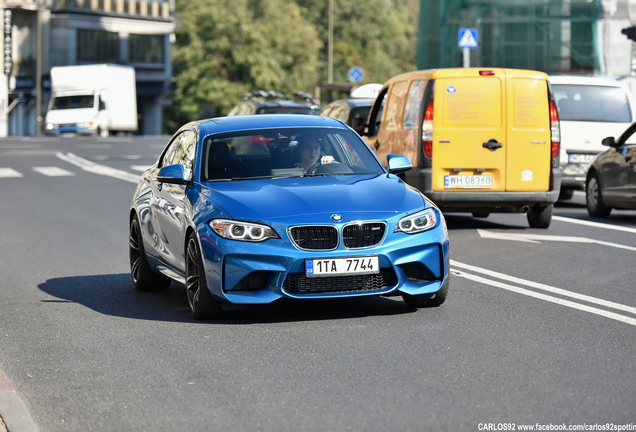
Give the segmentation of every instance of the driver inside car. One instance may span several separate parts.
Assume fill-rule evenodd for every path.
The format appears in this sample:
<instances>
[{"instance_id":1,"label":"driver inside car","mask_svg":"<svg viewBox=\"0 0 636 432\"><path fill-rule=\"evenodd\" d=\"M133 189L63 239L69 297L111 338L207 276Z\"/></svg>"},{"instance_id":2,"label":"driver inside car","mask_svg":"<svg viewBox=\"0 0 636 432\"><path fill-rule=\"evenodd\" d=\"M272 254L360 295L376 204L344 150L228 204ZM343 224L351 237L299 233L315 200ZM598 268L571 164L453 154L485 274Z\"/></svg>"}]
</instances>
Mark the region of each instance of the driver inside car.
<instances>
[{"instance_id":1,"label":"driver inside car","mask_svg":"<svg viewBox=\"0 0 636 432\"><path fill-rule=\"evenodd\" d=\"M302 168L306 173L312 169L315 169L314 165L327 164L334 162L334 157L330 155L323 155L321 158L321 146L319 140L314 137L310 136L308 137L304 137L299 140L298 149L300 154L301 162L297 165Z\"/></svg>"}]
</instances>

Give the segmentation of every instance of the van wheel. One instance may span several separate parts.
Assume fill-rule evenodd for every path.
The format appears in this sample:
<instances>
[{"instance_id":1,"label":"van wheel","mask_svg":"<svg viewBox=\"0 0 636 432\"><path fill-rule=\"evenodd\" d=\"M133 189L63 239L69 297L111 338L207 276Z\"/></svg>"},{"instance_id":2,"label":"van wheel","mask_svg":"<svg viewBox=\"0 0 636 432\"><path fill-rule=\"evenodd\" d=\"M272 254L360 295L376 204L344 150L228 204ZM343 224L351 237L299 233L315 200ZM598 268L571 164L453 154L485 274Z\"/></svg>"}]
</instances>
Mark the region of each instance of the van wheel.
<instances>
[{"instance_id":1,"label":"van wheel","mask_svg":"<svg viewBox=\"0 0 636 432\"><path fill-rule=\"evenodd\" d=\"M598 176L595 172L592 172L587 180L586 187L586 205L589 215L595 217L608 217L611 212L612 208L605 205L604 203L599 181Z\"/></svg>"},{"instance_id":2,"label":"van wheel","mask_svg":"<svg viewBox=\"0 0 636 432\"><path fill-rule=\"evenodd\" d=\"M490 214L490 212L483 211L480 211L476 212L472 212L472 216L476 218L487 218Z\"/></svg>"},{"instance_id":3,"label":"van wheel","mask_svg":"<svg viewBox=\"0 0 636 432\"><path fill-rule=\"evenodd\" d=\"M527 214L527 219L531 228L548 228L550 225L553 213L554 205L542 206L537 204L530 208L530 210Z\"/></svg>"},{"instance_id":4,"label":"van wheel","mask_svg":"<svg viewBox=\"0 0 636 432\"><path fill-rule=\"evenodd\" d=\"M449 279L448 277L438 292L433 295L435 296L431 298L431 294L413 295L403 294L402 297L407 306L414 308L435 307L439 306L445 302L447 296L449 285Z\"/></svg>"}]
</instances>

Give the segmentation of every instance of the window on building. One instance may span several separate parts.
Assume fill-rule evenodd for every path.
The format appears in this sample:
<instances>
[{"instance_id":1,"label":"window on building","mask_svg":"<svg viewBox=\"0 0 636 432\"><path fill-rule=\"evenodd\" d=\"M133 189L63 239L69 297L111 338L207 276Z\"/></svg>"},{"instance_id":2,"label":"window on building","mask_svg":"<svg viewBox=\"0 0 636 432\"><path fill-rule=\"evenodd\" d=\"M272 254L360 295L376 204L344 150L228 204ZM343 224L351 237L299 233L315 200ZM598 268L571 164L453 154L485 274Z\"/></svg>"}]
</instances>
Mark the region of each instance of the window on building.
<instances>
[{"instance_id":1,"label":"window on building","mask_svg":"<svg viewBox=\"0 0 636 432\"><path fill-rule=\"evenodd\" d=\"M130 34L129 37L129 63L139 63L162 64L164 63L164 35L152 35Z\"/></svg>"},{"instance_id":2,"label":"window on building","mask_svg":"<svg viewBox=\"0 0 636 432\"><path fill-rule=\"evenodd\" d=\"M119 63L119 37L117 33L95 30L77 29L77 58L78 62L102 63Z\"/></svg>"}]
</instances>

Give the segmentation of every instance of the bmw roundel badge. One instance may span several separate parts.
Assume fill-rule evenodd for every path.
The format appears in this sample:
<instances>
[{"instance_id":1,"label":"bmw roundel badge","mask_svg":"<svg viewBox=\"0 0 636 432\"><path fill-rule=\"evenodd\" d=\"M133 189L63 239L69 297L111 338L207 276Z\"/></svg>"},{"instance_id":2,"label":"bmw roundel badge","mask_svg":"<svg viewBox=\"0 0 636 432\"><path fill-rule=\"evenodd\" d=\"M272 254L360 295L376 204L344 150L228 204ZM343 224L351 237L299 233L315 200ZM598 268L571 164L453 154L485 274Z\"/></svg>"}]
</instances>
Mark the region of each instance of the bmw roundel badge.
<instances>
[{"instance_id":1,"label":"bmw roundel badge","mask_svg":"<svg viewBox=\"0 0 636 432\"><path fill-rule=\"evenodd\" d=\"M331 219L336 222L339 222L343 220L343 218L342 216L338 214L335 214L331 216Z\"/></svg>"}]
</instances>

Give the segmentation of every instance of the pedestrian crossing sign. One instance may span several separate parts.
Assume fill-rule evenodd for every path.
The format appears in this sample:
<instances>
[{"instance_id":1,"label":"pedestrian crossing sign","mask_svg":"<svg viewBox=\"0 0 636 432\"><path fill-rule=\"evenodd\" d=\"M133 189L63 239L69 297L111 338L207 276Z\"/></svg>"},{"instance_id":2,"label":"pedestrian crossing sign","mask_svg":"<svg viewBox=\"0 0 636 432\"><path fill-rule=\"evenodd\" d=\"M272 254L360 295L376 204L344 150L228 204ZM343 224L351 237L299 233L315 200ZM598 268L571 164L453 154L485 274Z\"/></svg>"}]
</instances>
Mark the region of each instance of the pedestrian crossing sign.
<instances>
[{"instance_id":1,"label":"pedestrian crossing sign","mask_svg":"<svg viewBox=\"0 0 636 432\"><path fill-rule=\"evenodd\" d=\"M477 29L461 28L463 29L459 29L458 38L459 48L477 48L478 44L478 33Z\"/></svg>"}]
</instances>

